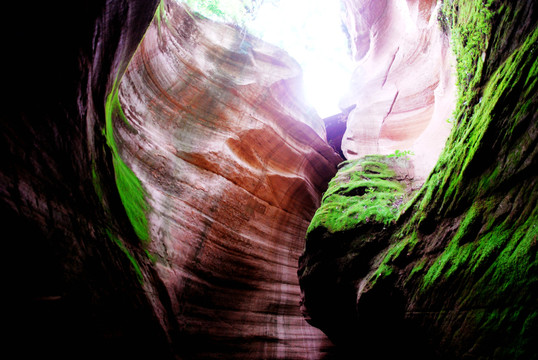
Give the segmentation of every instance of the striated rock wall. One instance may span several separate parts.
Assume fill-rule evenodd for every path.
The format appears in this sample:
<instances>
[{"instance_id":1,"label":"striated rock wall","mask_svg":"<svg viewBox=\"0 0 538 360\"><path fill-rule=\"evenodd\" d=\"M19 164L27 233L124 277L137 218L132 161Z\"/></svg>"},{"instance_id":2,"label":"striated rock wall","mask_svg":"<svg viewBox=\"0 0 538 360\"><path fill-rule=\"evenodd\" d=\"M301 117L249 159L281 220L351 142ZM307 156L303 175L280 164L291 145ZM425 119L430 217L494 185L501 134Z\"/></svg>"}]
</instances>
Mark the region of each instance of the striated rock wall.
<instances>
[{"instance_id":1,"label":"striated rock wall","mask_svg":"<svg viewBox=\"0 0 538 360\"><path fill-rule=\"evenodd\" d=\"M326 142L324 124L313 109L306 107L301 90L301 70L297 63L283 51L259 40L234 27L199 18L174 1L164 3L132 60L119 86L118 100L112 110L113 134L119 155L140 181L144 193L148 240L146 248L170 298L171 310L155 301L156 312L173 314L172 325L162 322L171 331L176 327L185 342L181 351L195 358L280 358L285 359L318 358L328 344L324 334L306 323L299 311L299 290L296 269L309 221L320 203L320 197L341 159Z\"/></svg>"},{"instance_id":2,"label":"striated rock wall","mask_svg":"<svg viewBox=\"0 0 538 360\"><path fill-rule=\"evenodd\" d=\"M454 128L432 173L413 200L405 204L397 220L389 224L384 223L384 207L376 215L374 224L359 216L341 221L346 226L338 228L341 213L353 213L352 205L338 208L334 197L327 197L309 230L300 270L305 311L311 323L321 328L349 358L363 356L438 359L536 359L538 355L536 340L538 329L538 262L537 251L538 227L538 180L535 169L538 165L538 79L538 56L536 50L538 35L538 5L534 2L489 1L460 1L444 2L440 15L441 27L450 32L457 60L458 97ZM347 166L341 169L335 179L348 178L347 183L332 186L350 188L362 186L364 172L350 174ZM384 195L383 191L373 189L369 196Z\"/></svg>"},{"instance_id":3,"label":"striated rock wall","mask_svg":"<svg viewBox=\"0 0 538 360\"><path fill-rule=\"evenodd\" d=\"M341 108L355 107L348 116L347 128L342 141L342 151L347 159L354 159L370 154L389 154L399 150L413 150L417 178L425 179L435 164L451 129L450 121L455 104L454 63L448 37L443 32L437 21L438 9L441 1L431 0L385 0L379 1L345 0L346 16L344 20L350 34L353 56L357 66L352 77L349 91L341 101Z\"/></svg>"},{"instance_id":4,"label":"striated rock wall","mask_svg":"<svg viewBox=\"0 0 538 360\"><path fill-rule=\"evenodd\" d=\"M300 68L283 52L244 34L241 30L199 19L171 1L112 1L26 3L18 32L6 40L9 95L0 125L2 160L0 168L0 206L3 228L9 239L3 244L7 260L2 262L9 312L4 325L9 331L7 342L19 357L149 359L188 358L320 358L328 344L324 334L305 323L299 312L299 293L296 266L309 220L319 203L320 195L341 160L327 144L321 120L302 102L299 84ZM21 14L17 4L6 13Z\"/></svg>"},{"instance_id":5,"label":"striated rock wall","mask_svg":"<svg viewBox=\"0 0 538 360\"><path fill-rule=\"evenodd\" d=\"M171 1L94 1L24 2L24 9L8 3L6 13L19 15L21 26L5 39L6 105L0 117L0 206L3 230L7 344L21 358L316 358L324 356L326 338L301 319L295 268L308 222L339 159L325 142L322 126L303 104L296 86L300 75L296 64L278 50L242 34L239 30L192 17ZM325 303L305 292L305 304L315 323L353 355L409 354L431 358L536 358L537 299L537 164L537 5L533 2L446 0L441 18L445 29L450 29L458 58L459 99L453 132L429 180L397 221L346 230L345 237L314 230L320 253L305 255L302 270ZM386 27L392 29L389 22L361 40L366 60ZM433 2L407 2L410 14L427 14ZM378 1L371 14L382 14L393 3ZM365 24L385 19L377 15L366 17ZM368 201L377 189L369 185ZM355 185L345 180L346 190Z\"/></svg>"}]
</instances>

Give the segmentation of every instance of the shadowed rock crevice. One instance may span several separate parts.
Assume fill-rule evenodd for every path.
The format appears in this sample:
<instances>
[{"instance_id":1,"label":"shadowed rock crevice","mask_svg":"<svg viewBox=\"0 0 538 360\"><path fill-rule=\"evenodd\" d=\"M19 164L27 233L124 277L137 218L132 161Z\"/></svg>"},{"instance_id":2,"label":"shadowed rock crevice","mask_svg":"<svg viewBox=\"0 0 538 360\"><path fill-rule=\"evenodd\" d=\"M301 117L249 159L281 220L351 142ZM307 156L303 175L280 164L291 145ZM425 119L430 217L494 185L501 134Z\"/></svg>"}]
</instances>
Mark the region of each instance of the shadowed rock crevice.
<instances>
[{"instance_id":1,"label":"shadowed rock crevice","mask_svg":"<svg viewBox=\"0 0 538 360\"><path fill-rule=\"evenodd\" d=\"M300 67L286 53L251 36L238 27L203 19L175 1L118 0L8 4L5 13L17 17L17 31L5 37L6 104L0 121L0 205L4 235L7 351L18 358L211 359L296 359L376 357L536 359L537 306L537 136L537 6L535 2L483 1L346 1L346 22L358 69L341 108L351 109L342 135L343 116L326 125L303 100ZM457 64L458 100L452 97L451 64ZM449 122L455 126L442 153ZM351 160L340 165L339 148ZM449 35L458 63L451 60ZM407 202L423 179L425 185ZM458 103L453 117L449 104ZM373 152L385 155L364 159Z\"/></svg>"},{"instance_id":2,"label":"shadowed rock crevice","mask_svg":"<svg viewBox=\"0 0 538 360\"><path fill-rule=\"evenodd\" d=\"M89 357L119 357L156 356L171 359L170 347L134 265L145 269L145 279L152 279L154 272L136 252L138 242L127 217L115 185L112 160L100 132L105 125L105 99L116 77L123 72L152 18L158 2L132 2L118 1L106 3L60 1L53 4L32 2L24 6L24 27L8 40L10 74L6 83L11 90L5 102L11 105L2 113L1 130L2 164L0 169L2 222L5 232L17 235L3 249L10 255L4 265L10 297L10 309L5 326L11 329L6 342L15 355L22 358L52 356L56 358ZM151 285L156 301L163 295L159 280ZM107 186L94 187L96 177ZM20 13L21 9L11 9L7 13Z\"/></svg>"}]
</instances>

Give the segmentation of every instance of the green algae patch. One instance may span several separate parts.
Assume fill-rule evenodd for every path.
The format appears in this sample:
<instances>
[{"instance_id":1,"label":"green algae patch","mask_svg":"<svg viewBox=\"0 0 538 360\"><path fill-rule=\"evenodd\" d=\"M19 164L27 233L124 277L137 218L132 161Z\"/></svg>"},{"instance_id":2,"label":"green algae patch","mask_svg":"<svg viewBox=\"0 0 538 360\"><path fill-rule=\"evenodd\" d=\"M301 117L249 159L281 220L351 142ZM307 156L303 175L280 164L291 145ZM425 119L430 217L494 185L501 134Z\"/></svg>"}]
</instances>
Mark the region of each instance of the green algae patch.
<instances>
[{"instance_id":1,"label":"green algae patch","mask_svg":"<svg viewBox=\"0 0 538 360\"><path fill-rule=\"evenodd\" d=\"M103 200L103 190L101 186L101 180L98 172L97 167L94 161L92 161L92 170L91 168L92 181L94 188L95 191L99 198L102 203Z\"/></svg>"},{"instance_id":2,"label":"green algae patch","mask_svg":"<svg viewBox=\"0 0 538 360\"><path fill-rule=\"evenodd\" d=\"M108 229L106 229L106 232L110 240L120 248L126 256L130 262L140 284L143 284L144 281L142 272L138 263L134 256L133 256L129 250L121 240L113 233Z\"/></svg>"},{"instance_id":3,"label":"green algae patch","mask_svg":"<svg viewBox=\"0 0 538 360\"><path fill-rule=\"evenodd\" d=\"M336 176L331 180L323 197L321 206L316 212L308 229L307 234L318 228L323 228L332 233L350 230L361 224L375 222L388 226L398 217L405 194L406 185L403 179L402 170L409 166L408 160L404 158L395 158L386 156L374 155L342 163Z\"/></svg>"},{"instance_id":4,"label":"green algae patch","mask_svg":"<svg viewBox=\"0 0 538 360\"><path fill-rule=\"evenodd\" d=\"M122 120L125 124L129 124L127 120L120 104L118 91L115 86L113 92L109 96L106 103L106 123L105 134L108 145L112 152L116 184L123 206L136 234L143 244L147 244L150 240L148 221L146 215L149 209L148 205L145 198L145 191L140 181L134 173L122 159L114 136L114 119Z\"/></svg>"}]
</instances>

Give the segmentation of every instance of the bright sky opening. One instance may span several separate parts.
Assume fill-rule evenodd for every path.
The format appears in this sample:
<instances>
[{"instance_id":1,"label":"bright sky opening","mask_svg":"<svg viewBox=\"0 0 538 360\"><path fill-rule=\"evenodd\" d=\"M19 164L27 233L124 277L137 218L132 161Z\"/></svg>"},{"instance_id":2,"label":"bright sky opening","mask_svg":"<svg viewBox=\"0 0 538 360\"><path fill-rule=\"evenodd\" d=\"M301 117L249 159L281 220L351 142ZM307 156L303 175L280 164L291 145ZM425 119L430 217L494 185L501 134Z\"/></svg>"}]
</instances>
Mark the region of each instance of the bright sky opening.
<instances>
[{"instance_id":1,"label":"bright sky opening","mask_svg":"<svg viewBox=\"0 0 538 360\"><path fill-rule=\"evenodd\" d=\"M353 67L353 63L349 54L347 38L342 28L340 1L324 0L266 0L261 5L254 20L250 21L247 26L253 33L261 38L282 48L298 61L303 69L305 94L308 102L314 107L322 118L330 116L341 112L338 106L339 101L348 88Z\"/></svg>"}]
</instances>

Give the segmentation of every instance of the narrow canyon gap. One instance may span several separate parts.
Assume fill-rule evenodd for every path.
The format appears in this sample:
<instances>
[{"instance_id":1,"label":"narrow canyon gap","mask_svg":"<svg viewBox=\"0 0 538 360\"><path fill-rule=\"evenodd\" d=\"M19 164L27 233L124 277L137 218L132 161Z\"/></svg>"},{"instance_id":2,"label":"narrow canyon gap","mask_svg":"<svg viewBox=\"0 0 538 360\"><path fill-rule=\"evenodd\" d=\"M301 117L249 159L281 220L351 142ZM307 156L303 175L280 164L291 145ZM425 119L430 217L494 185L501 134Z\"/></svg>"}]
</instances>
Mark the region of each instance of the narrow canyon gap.
<instances>
[{"instance_id":1,"label":"narrow canyon gap","mask_svg":"<svg viewBox=\"0 0 538 360\"><path fill-rule=\"evenodd\" d=\"M7 98L1 124L1 205L7 259L2 263L6 280L8 345L19 357L197 359L281 359L364 358L406 354L418 358L536 358L537 304L538 292L536 154L537 5L533 2L398 0L346 0L341 2L356 68L338 114L324 122L302 97L300 65L282 50L247 34L240 26L208 20L175 1L116 0L10 4L6 13L20 15L21 27L6 39Z\"/></svg>"}]
</instances>

